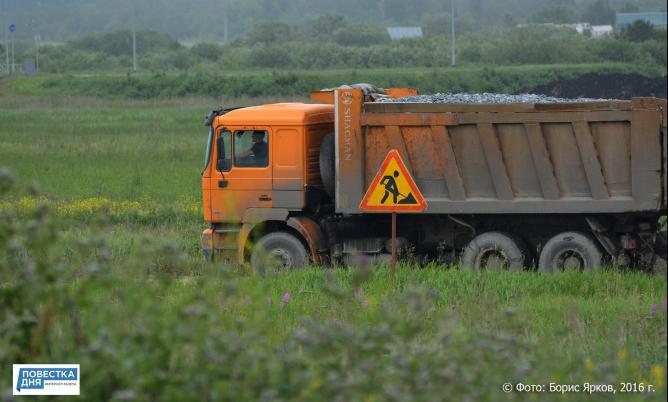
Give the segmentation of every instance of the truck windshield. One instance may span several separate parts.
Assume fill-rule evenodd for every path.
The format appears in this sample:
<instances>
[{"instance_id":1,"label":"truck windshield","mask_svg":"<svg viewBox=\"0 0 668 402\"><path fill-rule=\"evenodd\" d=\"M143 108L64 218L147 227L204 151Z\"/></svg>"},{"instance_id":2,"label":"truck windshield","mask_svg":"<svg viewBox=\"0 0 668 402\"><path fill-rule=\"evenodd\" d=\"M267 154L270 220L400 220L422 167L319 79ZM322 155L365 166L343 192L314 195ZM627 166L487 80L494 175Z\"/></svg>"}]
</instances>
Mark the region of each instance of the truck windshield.
<instances>
[{"instance_id":1,"label":"truck windshield","mask_svg":"<svg viewBox=\"0 0 668 402\"><path fill-rule=\"evenodd\" d=\"M210 162L211 156L212 147L213 145L214 131L213 127L210 127L207 144L205 153L204 166L202 172L203 175L206 170Z\"/></svg>"}]
</instances>

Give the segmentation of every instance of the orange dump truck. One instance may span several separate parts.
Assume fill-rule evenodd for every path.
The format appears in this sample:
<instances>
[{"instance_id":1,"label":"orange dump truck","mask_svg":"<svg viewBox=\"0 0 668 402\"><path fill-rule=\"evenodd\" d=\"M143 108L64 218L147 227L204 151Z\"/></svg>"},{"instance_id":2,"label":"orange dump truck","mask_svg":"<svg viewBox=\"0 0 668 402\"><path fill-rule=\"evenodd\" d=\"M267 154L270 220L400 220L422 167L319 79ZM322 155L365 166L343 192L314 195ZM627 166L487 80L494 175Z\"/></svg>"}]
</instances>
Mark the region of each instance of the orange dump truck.
<instances>
[{"instance_id":1,"label":"orange dump truck","mask_svg":"<svg viewBox=\"0 0 668 402\"><path fill-rule=\"evenodd\" d=\"M537 268L546 273L564 269L594 269L606 264L651 269L658 255L665 255L666 241L659 217L666 214L666 100L639 97L629 101L541 104L428 104L374 101L382 97L399 97L418 93L411 88L379 90L365 84L311 93L311 97L320 104L287 103L214 111L206 118L210 131L202 181L204 218L211 226L202 233L202 247L207 256L260 267L269 264L292 268L312 264L357 265L389 258L390 214L365 212L359 209L360 202L389 150L397 150L427 202L425 212L398 215L397 229L400 254L421 261L456 263L476 269L510 269Z\"/></svg>"}]
</instances>

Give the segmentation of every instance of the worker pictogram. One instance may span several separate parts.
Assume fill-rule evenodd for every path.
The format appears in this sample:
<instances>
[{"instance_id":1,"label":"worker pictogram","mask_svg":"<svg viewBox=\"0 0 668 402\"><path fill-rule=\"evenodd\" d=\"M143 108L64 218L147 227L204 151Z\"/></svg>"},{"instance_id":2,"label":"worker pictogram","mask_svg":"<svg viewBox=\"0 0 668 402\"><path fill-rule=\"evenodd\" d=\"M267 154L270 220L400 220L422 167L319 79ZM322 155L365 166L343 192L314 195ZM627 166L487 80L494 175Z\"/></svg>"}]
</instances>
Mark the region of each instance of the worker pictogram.
<instances>
[{"instance_id":1,"label":"worker pictogram","mask_svg":"<svg viewBox=\"0 0 668 402\"><path fill-rule=\"evenodd\" d=\"M427 204L410 174L407 169L397 150L391 150L386 157L360 204L359 209L365 211L404 212L419 212L423 211L427 208Z\"/></svg>"}]
</instances>

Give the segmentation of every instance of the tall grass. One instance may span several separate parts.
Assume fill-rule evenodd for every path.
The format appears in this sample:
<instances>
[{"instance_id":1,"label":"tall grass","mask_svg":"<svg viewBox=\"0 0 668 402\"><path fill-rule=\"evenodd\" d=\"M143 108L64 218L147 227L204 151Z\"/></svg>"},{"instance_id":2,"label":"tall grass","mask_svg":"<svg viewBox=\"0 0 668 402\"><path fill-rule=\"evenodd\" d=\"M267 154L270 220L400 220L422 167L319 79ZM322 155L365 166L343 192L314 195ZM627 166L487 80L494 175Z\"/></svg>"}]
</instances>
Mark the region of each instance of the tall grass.
<instances>
[{"instance_id":1,"label":"tall grass","mask_svg":"<svg viewBox=\"0 0 668 402\"><path fill-rule=\"evenodd\" d=\"M47 362L81 363L82 397L87 400L132 400L141 401L352 400L429 401L452 400L526 400L525 392L503 393L501 384L583 384L587 382L611 384L620 392L622 381L653 385L654 392L642 394L618 394L615 400L666 400L666 277L613 272L569 272L548 277L533 273L471 272L436 264L422 269L402 265L393 281L386 266L363 269L305 269L300 271L259 274L186 256L181 248L158 237L143 240L141 246L117 258L109 241L119 234L94 230L74 243L46 204L22 214L10 208L0 213L0 364ZM581 394L546 393L533 396L545 400L584 400ZM6 173L0 179L0 192L12 186ZM4 391L12 387L8 376L2 376L0 386Z\"/></svg>"}]
</instances>

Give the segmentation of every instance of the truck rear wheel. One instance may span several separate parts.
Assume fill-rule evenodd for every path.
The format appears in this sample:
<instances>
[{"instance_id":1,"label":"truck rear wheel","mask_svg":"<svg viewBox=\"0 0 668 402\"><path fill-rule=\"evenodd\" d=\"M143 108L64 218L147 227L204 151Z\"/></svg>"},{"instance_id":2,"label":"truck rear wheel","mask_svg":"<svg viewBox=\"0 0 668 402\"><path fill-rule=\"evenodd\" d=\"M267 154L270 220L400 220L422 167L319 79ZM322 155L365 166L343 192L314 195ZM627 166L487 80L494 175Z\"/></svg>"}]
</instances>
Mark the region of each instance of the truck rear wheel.
<instances>
[{"instance_id":1,"label":"truck rear wheel","mask_svg":"<svg viewBox=\"0 0 668 402\"><path fill-rule=\"evenodd\" d=\"M510 233L500 232L487 232L477 236L466 246L461 259L461 265L466 268L477 270L508 270L517 271L523 269L530 259L528 248L523 241Z\"/></svg>"},{"instance_id":2,"label":"truck rear wheel","mask_svg":"<svg viewBox=\"0 0 668 402\"><path fill-rule=\"evenodd\" d=\"M654 250L657 255L665 261L667 260L668 246L668 240L667 242L668 235L666 231L660 231L657 235L655 242Z\"/></svg>"},{"instance_id":3,"label":"truck rear wheel","mask_svg":"<svg viewBox=\"0 0 668 402\"><path fill-rule=\"evenodd\" d=\"M251 265L255 270L278 269L295 269L304 267L308 265L309 259L306 249L302 242L293 235L286 232L275 232L266 235L260 239L253 249L251 256Z\"/></svg>"},{"instance_id":4,"label":"truck rear wheel","mask_svg":"<svg viewBox=\"0 0 668 402\"><path fill-rule=\"evenodd\" d=\"M592 270L600 268L603 261L603 253L595 241L589 236L580 232L563 232L551 238L544 246L541 251L539 261L539 271L545 273L553 273L563 271L568 269L585 270Z\"/></svg>"}]
</instances>

